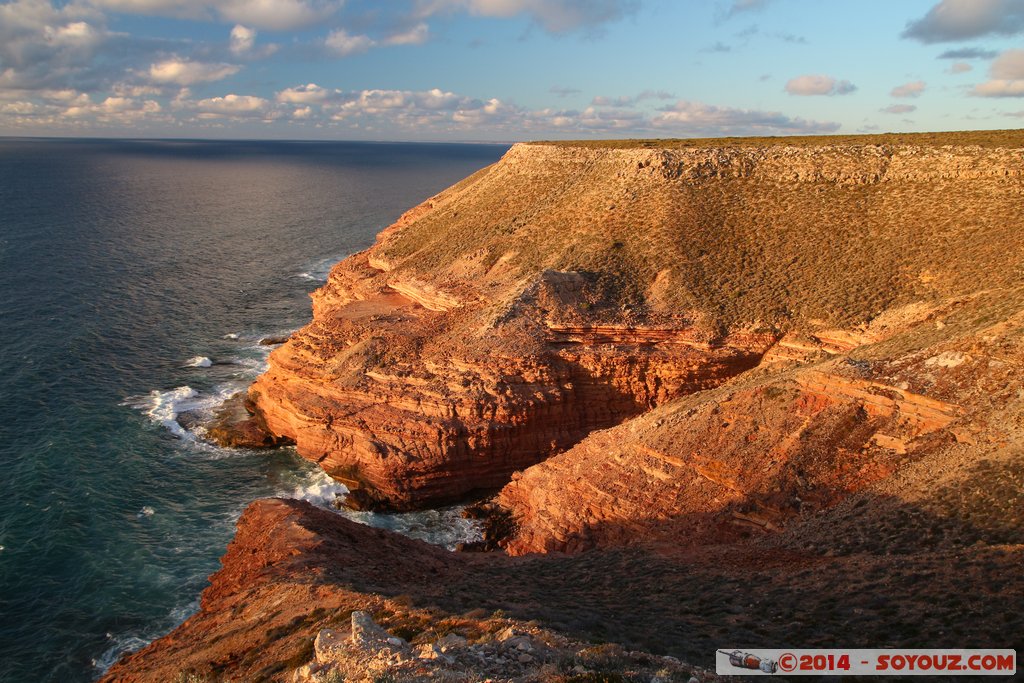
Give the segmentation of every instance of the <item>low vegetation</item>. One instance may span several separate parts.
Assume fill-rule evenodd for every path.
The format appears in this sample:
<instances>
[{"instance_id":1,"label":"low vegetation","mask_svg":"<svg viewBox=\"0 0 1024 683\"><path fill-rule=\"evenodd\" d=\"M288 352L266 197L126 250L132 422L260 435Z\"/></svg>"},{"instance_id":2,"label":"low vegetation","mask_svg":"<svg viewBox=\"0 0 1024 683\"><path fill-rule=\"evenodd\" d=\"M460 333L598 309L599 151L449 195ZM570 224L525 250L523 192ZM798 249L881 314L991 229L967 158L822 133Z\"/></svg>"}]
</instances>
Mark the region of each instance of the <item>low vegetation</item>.
<instances>
[{"instance_id":1,"label":"low vegetation","mask_svg":"<svg viewBox=\"0 0 1024 683\"><path fill-rule=\"evenodd\" d=\"M491 269L503 269L502 282L515 282L508 270L527 280L547 268L592 273L600 306L584 311L594 317L659 313L692 314L710 330L759 324L784 329L816 321L840 327L868 321L885 309L908 302L942 298L976 290L979 281L994 288L1024 282L1024 245L1018 235L1024 200L1019 176L999 176L997 159L974 155L969 169L952 151L934 150L934 162L878 180L898 151L890 146L908 144L932 148L970 144L991 149L1024 147L1022 131L984 131L964 133L800 138L737 138L729 140L558 142L565 154L525 152L480 172L440 196L434 209L385 239L379 249L400 271L440 280L450 271L452 280L487 286ZM693 171L696 162L679 157L663 163L601 154L600 149L653 148L671 150L724 146L755 148L834 145L889 145L880 155L860 155L855 149L822 147L820 156L787 160L781 166L804 175L800 178L768 171L744 175L736 165L772 164L771 156L707 161L711 170ZM826 178L819 173L822 164L835 172ZM935 172L934 178L918 179L919 171Z\"/></svg>"},{"instance_id":2,"label":"low vegetation","mask_svg":"<svg viewBox=\"0 0 1024 683\"><path fill-rule=\"evenodd\" d=\"M613 149L648 148L682 149L689 148L714 148L729 147L762 148L783 145L788 146L869 145L978 146L984 148L1024 148L1024 129L1004 130L989 130L913 133L890 133L863 135L773 136L670 139L573 140L541 141L530 143L556 146Z\"/></svg>"}]
</instances>

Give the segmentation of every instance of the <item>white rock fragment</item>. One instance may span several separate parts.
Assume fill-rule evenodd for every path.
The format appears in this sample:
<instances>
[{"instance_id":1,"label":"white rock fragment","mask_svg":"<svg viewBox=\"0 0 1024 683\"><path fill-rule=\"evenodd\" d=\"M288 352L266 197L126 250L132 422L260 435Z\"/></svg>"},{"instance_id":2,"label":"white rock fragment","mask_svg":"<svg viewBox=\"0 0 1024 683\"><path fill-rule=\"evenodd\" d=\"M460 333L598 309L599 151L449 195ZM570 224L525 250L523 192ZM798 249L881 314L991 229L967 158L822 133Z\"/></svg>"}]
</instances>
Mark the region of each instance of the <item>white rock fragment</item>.
<instances>
[{"instance_id":1,"label":"white rock fragment","mask_svg":"<svg viewBox=\"0 0 1024 683\"><path fill-rule=\"evenodd\" d=\"M314 641L314 651L315 661L321 665L331 662L337 659L338 653L343 650L346 642L345 636L341 633L333 629L325 628L319 631Z\"/></svg>"},{"instance_id":2,"label":"white rock fragment","mask_svg":"<svg viewBox=\"0 0 1024 683\"><path fill-rule=\"evenodd\" d=\"M959 366L970 359L970 356L961 352L953 351L946 351L927 359L924 364L931 367L952 368Z\"/></svg>"}]
</instances>

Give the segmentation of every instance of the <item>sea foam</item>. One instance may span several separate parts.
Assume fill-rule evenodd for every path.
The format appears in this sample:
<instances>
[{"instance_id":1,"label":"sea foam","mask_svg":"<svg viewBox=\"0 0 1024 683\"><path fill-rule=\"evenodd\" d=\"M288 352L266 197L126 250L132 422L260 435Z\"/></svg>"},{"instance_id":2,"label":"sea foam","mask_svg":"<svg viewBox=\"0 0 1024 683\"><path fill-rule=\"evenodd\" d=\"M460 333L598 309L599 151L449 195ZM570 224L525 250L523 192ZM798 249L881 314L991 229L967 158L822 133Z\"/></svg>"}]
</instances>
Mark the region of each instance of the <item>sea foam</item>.
<instances>
[{"instance_id":1,"label":"sea foam","mask_svg":"<svg viewBox=\"0 0 1024 683\"><path fill-rule=\"evenodd\" d=\"M185 412L193 412L205 417L212 416L214 411L235 392L237 388L225 385L207 394L202 394L188 385L164 391L155 390L146 395L128 397L123 404L142 411L152 422L165 428L180 439L193 439L195 435L179 423L178 416Z\"/></svg>"},{"instance_id":2,"label":"sea foam","mask_svg":"<svg viewBox=\"0 0 1024 683\"><path fill-rule=\"evenodd\" d=\"M320 467L310 472L290 493L282 492L281 496L305 500L317 506L332 510L351 520L368 526L385 529L452 550L460 543L482 540L482 525L477 521L462 517L463 506L451 506L444 508L402 513L387 513L355 511L337 507L349 490L345 485L333 480Z\"/></svg>"}]
</instances>

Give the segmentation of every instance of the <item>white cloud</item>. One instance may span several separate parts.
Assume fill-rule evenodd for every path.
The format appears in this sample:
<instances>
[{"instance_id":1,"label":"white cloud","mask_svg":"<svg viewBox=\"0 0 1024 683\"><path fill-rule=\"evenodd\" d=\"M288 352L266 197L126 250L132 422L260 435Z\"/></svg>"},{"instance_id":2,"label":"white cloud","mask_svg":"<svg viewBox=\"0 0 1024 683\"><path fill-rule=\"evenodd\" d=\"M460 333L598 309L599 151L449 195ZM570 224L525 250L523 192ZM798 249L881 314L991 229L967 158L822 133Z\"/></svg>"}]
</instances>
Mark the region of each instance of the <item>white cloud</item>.
<instances>
[{"instance_id":1,"label":"white cloud","mask_svg":"<svg viewBox=\"0 0 1024 683\"><path fill-rule=\"evenodd\" d=\"M830 76L818 74L809 74L796 77L788 81L785 86L785 91L792 95L805 96L828 96L848 94L856 90L856 86L846 80L838 80Z\"/></svg>"},{"instance_id":2,"label":"white cloud","mask_svg":"<svg viewBox=\"0 0 1024 683\"><path fill-rule=\"evenodd\" d=\"M172 58L150 65L148 72L148 76L151 81L157 83L185 85L221 80L238 72L241 68L235 65L220 63L206 63L177 58Z\"/></svg>"},{"instance_id":3,"label":"white cloud","mask_svg":"<svg viewBox=\"0 0 1024 683\"><path fill-rule=\"evenodd\" d=\"M237 24L232 29L230 35L230 48L231 52L237 55L243 55L252 51L255 44L257 32L253 29Z\"/></svg>"},{"instance_id":4,"label":"white cloud","mask_svg":"<svg viewBox=\"0 0 1024 683\"><path fill-rule=\"evenodd\" d=\"M1019 97L1024 96L1024 50L1007 50L1001 54L993 61L990 67L990 80L977 86L972 90L972 94L984 97Z\"/></svg>"},{"instance_id":5,"label":"white cloud","mask_svg":"<svg viewBox=\"0 0 1024 683\"><path fill-rule=\"evenodd\" d=\"M427 91L411 91L372 89L350 94L344 97L346 101L336 110L335 115L346 118L357 114L388 115L401 111L408 115L433 116L435 112L450 112L462 109L476 109L482 106L479 101L435 88Z\"/></svg>"},{"instance_id":6,"label":"white cloud","mask_svg":"<svg viewBox=\"0 0 1024 683\"><path fill-rule=\"evenodd\" d=\"M88 7L72 4L56 7L43 0L17 0L0 5L0 87L31 89L68 86L77 76L89 70L92 60L110 34L104 28L102 15Z\"/></svg>"},{"instance_id":7,"label":"white cloud","mask_svg":"<svg viewBox=\"0 0 1024 683\"><path fill-rule=\"evenodd\" d=\"M995 59L991 65L990 70L992 77L1000 79L1017 80L1024 79L1024 50L1016 49L1018 50L1008 50L1004 52Z\"/></svg>"},{"instance_id":8,"label":"white cloud","mask_svg":"<svg viewBox=\"0 0 1024 683\"><path fill-rule=\"evenodd\" d=\"M310 26L327 18L339 9L343 3L339 0L88 0L95 6L118 12L206 20L222 20L269 30L286 31Z\"/></svg>"},{"instance_id":9,"label":"white cloud","mask_svg":"<svg viewBox=\"0 0 1024 683\"><path fill-rule=\"evenodd\" d=\"M918 108L914 105L902 104L894 104L881 109L879 110L883 113L894 114L904 114L912 112Z\"/></svg>"},{"instance_id":10,"label":"white cloud","mask_svg":"<svg viewBox=\"0 0 1024 683\"><path fill-rule=\"evenodd\" d=\"M1013 80L997 79L985 82L974 87L972 94L983 97L1024 97L1024 80Z\"/></svg>"},{"instance_id":11,"label":"white cloud","mask_svg":"<svg viewBox=\"0 0 1024 683\"><path fill-rule=\"evenodd\" d=\"M286 89L277 93L276 98L278 102L298 104L319 104L325 102L337 91L332 91L321 87L313 83Z\"/></svg>"},{"instance_id":12,"label":"white cloud","mask_svg":"<svg viewBox=\"0 0 1024 683\"><path fill-rule=\"evenodd\" d=\"M41 107L33 102L23 101L14 101L16 102L5 103L0 106L0 114L24 116L36 113Z\"/></svg>"},{"instance_id":13,"label":"white cloud","mask_svg":"<svg viewBox=\"0 0 1024 683\"><path fill-rule=\"evenodd\" d=\"M839 129L840 124L832 122L814 121L786 116L778 112L720 107L697 102L682 100L667 108L651 120L654 127L688 136L811 134L833 133Z\"/></svg>"},{"instance_id":14,"label":"white cloud","mask_svg":"<svg viewBox=\"0 0 1024 683\"><path fill-rule=\"evenodd\" d=\"M429 28L427 24L422 22L408 29L392 34L379 41L367 35L361 34L351 34L342 27L329 33L324 42L326 46L333 54L344 57L363 53L375 47L387 46L417 45L426 42L429 36Z\"/></svg>"},{"instance_id":15,"label":"white cloud","mask_svg":"<svg viewBox=\"0 0 1024 683\"><path fill-rule=\"evenodd\" d=\"M454 93L435 88L418 94L418 104L428 110L452 110L456 109L464 104L466 99Z\"/></svg>"},{"instance_id":16,"label":"white cloud","mask_svg":"<svg viewBox=\"0 0 1024 683\"><path fill-rule=\"evenodd\" d=\"M969 63L963 62L956 62L951 65L947 71L952 74L959 74L968 72L974 69Z\"/></svg>"},{"instance_id":17,"label":"white cloud","mask_svg":"<svg viewBox=\"0 0 1024 683\"><path fill-rule=\"evenodd\" d=\"M162 113L162 106L154 100L143 100L127 97L110 96L98 103L93 103L88 100L77 100L63 111L62 116L71 119L90 118L101 123L114 123L125 124L134 123L141 119Z\"/></svg>"},{"instance_id":18,"label":"white cloud","mask_svg":"<svg viewBox=\"0 0 1024 683\"><path fill-rule=\"evenodd\" d=\"M43 32L44 40L51 44L78 47L94 46L102 40L103 34L90 24L84 21L77 21L60 26L45 26Z\"/></svg>"},{"instance_id":19,"label":"white cloud","mask_svg":"<svg viewBox=\"0 0 1024 683\"><path fill-rule=\"evenodd\" d=\"M247 95L228 94L223 96L202 99L192 104L192 108L201 118L226 117L264 116L269 113L271 103L262 97Z\"/></svg>"},{"instance_id":20,"label":"white cloud","mask_svg":"<svg viewBox=\"0 0 1024 683\"><path fill-rule=\"evenodd\" d=\"M313 2L306 0L230 0L216 4L217 10L224 19L272 30L290 30L310 26L328 17L341 7L342 2Z\"/></svg>"},{"instance_id":21,"label":"white cloud","mask_svg":"<svg viewBox=\"0 0 1024 683\"><path fill-rule=\"evenodd\" d=\"M901 36L927 43L931 43L963 40L988 35L1010 36L1024 31L1024 0L942 0L928 11L924 17L908 23Z\"/></svg>"},{"instance_id":22,"label":"white cloud","mask_svg":"<svg viewBox=\"0 0 1024 683\"><path fill-rule=\"evenodd\" d=\"M356 35L350 34L344 29L337 29L329 34L325 40L325 44L331 51L340 56L344 57L365 52L376 45L376 41L368 36L359 34Z\"/></svg>"},{"instance_id":23,"label":"white cloud","mask_svg":"<svg viewBox=\"0 0 1024 683\"><path fill-rule=\"evenodd\" d=\"M402 45L417 45L425 43L429 36L429 28L427 24L422 22L405 31L393 34L382 40L383 44L395 46Z\"/></svg>"},{"instance_id":24,"label":"white cloud","mask_svg":"<svg viewBox=\"0 0 1024 683\"><path fill-rule=\"evenodd\" d=\"M915 98L922 94L926 88L926 83L922 81L916 81L907 83L894 87L890 93L892 97L901 98Z\"/></svg>"},{"instance_id":25,"label":"white cloud","mask_svg":"<svg viewBox=\"0 0 1024 683\"><path fill-rule=\"evenodd\" d=\"M441 12L464 11L476 16L503 18L526 15L550 33L562 33L582 28L592 28L618 20L636 11L639 5L638 0L418 0L418 16L425 18Z\"/></svg>"},{"instance_id":26,"label":"white cloud","mask_svg":"<svg viewBox=\"0 0 1024 683\"><path fill-rule=\"evenodd\" d=\"M22 94L0 90L0 124L19 131L45 124L54 129L79 130L120 124L186 125L196 130L233 121L301 127L334 128L340 136L395 135L413 138L488 138L505 140L520 137L615 135L657 134L678 136L824 133L837 131L840 124L790 117L777 112L738 109L681 101L652 113L636 108L591 106L582 110L528 109L495 97L477 98L438 88L419 90L372 89L345 91L309 83L280 90L273 99L236 93L195 99L189 87L174 88L176 95L168 95L169 83L164 86L119 84L116 92L94 103L87 94L69 89ZM631 99L664 98L667 93L645 92ZM163 104L148 97L151 92L170 98Z\"/></svg>"},{"instance_id":27,"label":"white cloud","mask_svg":"<svg viewBox=\"0 0 1024 683\"><path fill-rule=\"evenodd\" d=\"M49 101L68 104L74 103L81 104L89 103L89 95L72 89L64 89L62 90L45 90L39 93L42 98Z\"/></svg>"}]
</instances>

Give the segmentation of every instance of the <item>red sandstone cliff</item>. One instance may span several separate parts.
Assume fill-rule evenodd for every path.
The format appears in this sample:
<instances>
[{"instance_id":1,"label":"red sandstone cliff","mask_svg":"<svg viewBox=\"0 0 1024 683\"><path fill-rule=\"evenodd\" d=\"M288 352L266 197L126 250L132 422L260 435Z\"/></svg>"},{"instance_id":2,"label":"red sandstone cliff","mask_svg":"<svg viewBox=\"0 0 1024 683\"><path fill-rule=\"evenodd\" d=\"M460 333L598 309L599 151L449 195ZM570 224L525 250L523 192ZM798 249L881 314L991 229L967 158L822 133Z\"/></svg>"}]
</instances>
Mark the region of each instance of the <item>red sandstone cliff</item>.
<instances>
[{"instance_id":1,"label":"red sandstone cliff","mask_svg":"<svg viewBox=\"0 0 1024 683\"><path fill-rule=\"evenodd\" d=\"M517 144L497 163L413 209L381 234L375 246L340 263L313 298L314 320L271 355L270 369L252 387L250 397L273 434L295 440L299 452L357 491L351 502L403 509L435 504L505 484L513 473L571 448L594 430L605 429L677 398L713 388L759 364L766 350L785 355L787 329L807 329L811 348L847 348L858 343L855 327L902 303L936 301L977 290L984 276L991 285L1017 280L1022 248L1013 227L1024 209L1020 150L868 145L693 149L611 149ZM945 251L955 241L956 259Z\"/></svg>"},{"instance_id":2,"label":"red sandstone cliff","mask_svg":"<svg viewBox=\"0 0 1024 683\"><path fill-rule=\"evenodd\" d=\"M532 623L469 607L481 594L473 576L507 566L499 558L454 554L415 540L361 525L301 501L270 499L253 502L238 522L238 530L208 588L203 592L200 611L169 635L118 662L101 680L110 683L150 683L176 681L282 681L310 683L338 680L370 683L374 681L519 681L528 682L571 681L582 674L600 680L611 674L647 681L658 674L671 680L716 681L720 678L675 659L655 656L607 644L597 647ZM452 603L440 597L462 582L466 599ZM441 601L444 607L422 603Z\"/></svg>"},{"instance_id":3,"label":"red sandstone cliff","mask_svg":"<svg viewBox=\"0 0 1024 683\"><path fill-rule=\"evenodd\" d=\"M105 680L319 680L339 672L352 680L637 680L706 678L685 664L605 645L587 649L580 641L615 642L709 666L722 644L875 647L1011 647L1024 621L1024 251L1024 163L1017 134L993 148L861 144L647 149L519 144L499 162L414 209L382 234L374 247L339 264L314 299L314 320L279 349L249 395L258 414L244 428L296 440L299 452L360 489L360 502L410 508L502 485L488 506L506 553L447 553L292 501L258 501L249 507L197 614L172 633L116 665Z\"/></svg>"}]
</instances>

